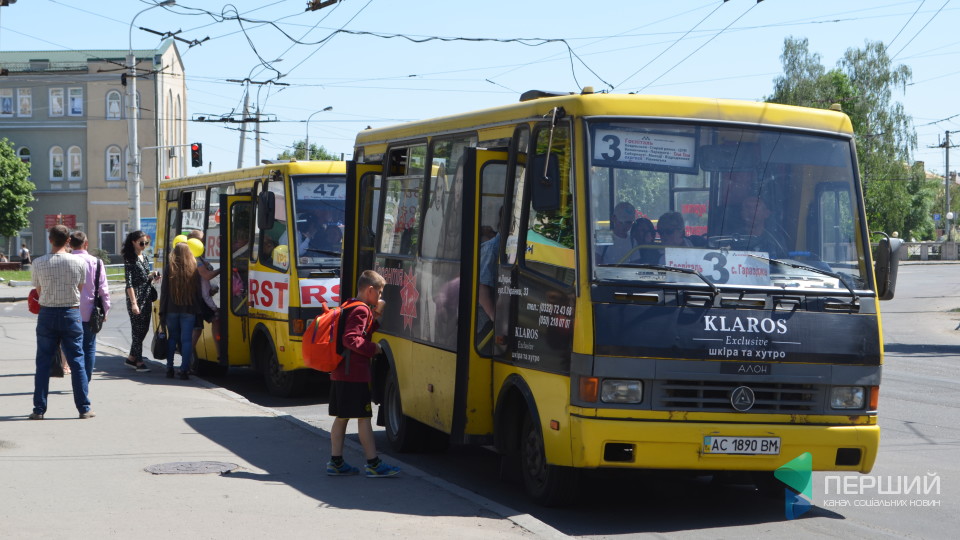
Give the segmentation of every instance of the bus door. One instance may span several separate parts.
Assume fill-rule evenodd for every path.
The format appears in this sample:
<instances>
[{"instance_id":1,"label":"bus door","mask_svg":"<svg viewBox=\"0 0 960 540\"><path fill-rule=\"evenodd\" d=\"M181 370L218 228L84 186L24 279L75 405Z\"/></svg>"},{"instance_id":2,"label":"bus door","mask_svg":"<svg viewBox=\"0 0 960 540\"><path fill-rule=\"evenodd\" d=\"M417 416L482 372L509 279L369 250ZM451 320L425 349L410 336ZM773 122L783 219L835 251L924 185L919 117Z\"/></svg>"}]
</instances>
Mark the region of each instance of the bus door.
<instances>
[{"instance_id":1,"label":"bus door","mask_svg":"<svg viewBox=\"0 0 960 540\"><path fill-rule=\"evenodd\" d=\"M220 194L220 214L221 218L220 237L220 298L219 307L221 340L220 341L220 364L224 366L249 364L249 353L248 284L251 244L253 206L251 194L235 195Z\"/></svg>"},{"instance_id":2,"label":"bus door","mask_svg":"<svg viewBox=\"0 0 960 540\"><path fill-rule=\"evenodd\" d=\"M502 252L501 219L509 209L504 209L508 158L508 152L469 148L466 153L463 217L460 281L474 286L460 288L460 314L469 314L469 319L461 316L457 339L457 357L456 384L452 435L467 440L492 433L490 414L492 407L492 357L495 341L504 339L495 330L500 325L496 315L498 301L500 258Z\"/></svg>"},{"instance_id":3,"label":"bus door","mask_svg":"<svg viewBox=\"0 0 960 540\"><path fill-rule=\"evenodd\" d=\"M347 204L345 208L345 224L360 223L360 227L346 227L344 231L341 276L341 298L351 298L355 293L354 289L360 271L373 268L375 252L378 211L382 177L382 164L358 164L352 161L347 163Z\"/></svg>"}]
</instances>

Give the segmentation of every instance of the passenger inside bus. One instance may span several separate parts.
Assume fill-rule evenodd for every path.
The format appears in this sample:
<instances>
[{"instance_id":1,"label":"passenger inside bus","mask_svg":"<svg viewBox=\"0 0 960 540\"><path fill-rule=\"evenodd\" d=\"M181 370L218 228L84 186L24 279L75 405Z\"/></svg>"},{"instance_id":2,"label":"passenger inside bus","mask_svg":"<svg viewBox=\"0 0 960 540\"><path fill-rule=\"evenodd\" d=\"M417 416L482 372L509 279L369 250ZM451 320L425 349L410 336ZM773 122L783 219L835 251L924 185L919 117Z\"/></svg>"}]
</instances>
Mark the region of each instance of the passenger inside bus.
<instances>
[{"instance_id":1,"label":"passenger inside bus","mask_svg":"<svg viewBox=\"0 0 960 540\"><path fill-rule=\"evenodd\" d=\"M654 246L656 234L656 230L652 222L648 218L641 217L636 220L631 228L630 236L634 247L629 257L629 262L643 264L657 264L659 261L659 250Z\"/></svg>"},{"instance_id":2,"label":"passenger inside bus","mask_svg":"<svg viewBox=\"0 0 960 540\"><path fill-rule=\"evenodd\" d=\"M329 224L322 227L316 235L311 243L311 248L327 252L341 253L342 247L342 233L337 225L333 224Z\"/></svg>"},{"instance_id":3,"label":"passenger inside bus","mask_svg":"<svg viewBox=\"0 0 960 540\"><path fill-rule=\"evenodd\" d=\"M754 251L766 252L770 258L781 258L787 256L787 251L784 247L787 243L784 235L771 229L776 226L770 223L772 214L767 204L761 197L747 197L742 203L740 212L744 225L743 234L748 236L748 242L747 249Z\"/></svg>"},{"instance_id":4,"label":"passenger inside bus","mask_svg":"<svg viewBox=\"0 0 960 540\"><path fill-rule=\"evenodd\" d=\"M661 244L665 246L686 247L694 246L685 234L685 224L682 214L678 212L667 212L660 216L657 225L657 230L661 240Z\"/></svg>"},{"instance_id":5,"label":"passenger inside bus","mask_svg":"<svg viewBox=\"0 0 960 540\"><path fill-rule=\"evenodd\" d=\"M636 211L633 205L626 201L622 201L616 205L611 215L612 243L601 247L598 254L598 259L601 264L617 264L632 250L633 246L629 233L636 217Z\"/></svg>"}]
</instances>

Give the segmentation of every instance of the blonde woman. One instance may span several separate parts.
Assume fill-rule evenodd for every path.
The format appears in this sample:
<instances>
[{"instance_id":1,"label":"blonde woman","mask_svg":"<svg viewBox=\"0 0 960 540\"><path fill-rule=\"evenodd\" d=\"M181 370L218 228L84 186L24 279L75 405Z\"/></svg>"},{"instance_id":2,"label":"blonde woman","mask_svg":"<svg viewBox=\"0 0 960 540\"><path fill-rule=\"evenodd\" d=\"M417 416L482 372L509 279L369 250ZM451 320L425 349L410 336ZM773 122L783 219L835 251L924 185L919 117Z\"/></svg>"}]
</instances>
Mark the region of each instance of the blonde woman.
<instances>
[{"instance_id":1,"label":"blonde woman","mask_svg":"<svg viewBox=\"0 0 960 540\"><path fill-rule=\"evenodd\" d=\"M181 362L179 376L181 380L189 379L190 362L193 357L193 345L192 334L196 319L200 316L202 299L200 295L200 275L197 269L197 261L186 242L180 242L173 248L165 271L163 275L159 309L160 325L166 329L168 337L166 378L174 378L174 357L178 343L181 354Z\"/></svg>"}]
</instances>

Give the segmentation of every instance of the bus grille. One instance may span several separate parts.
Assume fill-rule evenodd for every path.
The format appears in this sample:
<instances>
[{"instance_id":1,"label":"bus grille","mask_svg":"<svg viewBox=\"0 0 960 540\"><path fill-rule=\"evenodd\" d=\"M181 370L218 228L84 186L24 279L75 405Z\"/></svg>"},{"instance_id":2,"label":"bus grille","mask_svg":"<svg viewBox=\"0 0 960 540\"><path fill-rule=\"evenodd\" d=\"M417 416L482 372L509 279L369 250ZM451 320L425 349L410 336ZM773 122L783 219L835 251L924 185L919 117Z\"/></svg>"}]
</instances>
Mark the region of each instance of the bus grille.
<instances>
[{"instance_id":1,"label":"bus grille","mask_svg":"<svg viewBox=\"0 0 960 540\"><path fill-rule=\"evenodd\" d=\"M693 411L730 412L735 410L731 404L730 397L733 390L740 386L747 386L754 392L755 404L748 412L761 413L815 413L821 408L822 398L822 386L807 384L773 383L747 383L723 381L691 381L669 380L660 382L657 386L655 402L659 409Z\"/></svg>"}]
</instances>

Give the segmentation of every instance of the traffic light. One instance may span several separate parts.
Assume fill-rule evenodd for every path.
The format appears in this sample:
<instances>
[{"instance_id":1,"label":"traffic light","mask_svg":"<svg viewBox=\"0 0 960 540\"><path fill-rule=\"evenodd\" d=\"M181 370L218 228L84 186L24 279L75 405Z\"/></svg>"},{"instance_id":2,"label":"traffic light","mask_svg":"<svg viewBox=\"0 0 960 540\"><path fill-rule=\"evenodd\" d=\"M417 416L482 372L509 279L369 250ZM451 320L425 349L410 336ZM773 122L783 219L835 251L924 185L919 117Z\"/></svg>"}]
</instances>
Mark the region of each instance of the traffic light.
<instances>
[{"instance_id":1,"label":"traffic light","mask_svg":"<svg viewBox=\"0 0 960 540\"><path fill-rule=\"evenodd\" d=\"M203 167L202 150L202 143L192 143L190 147L191 151L191 167Z\"/></svg>"}]
</instances>

